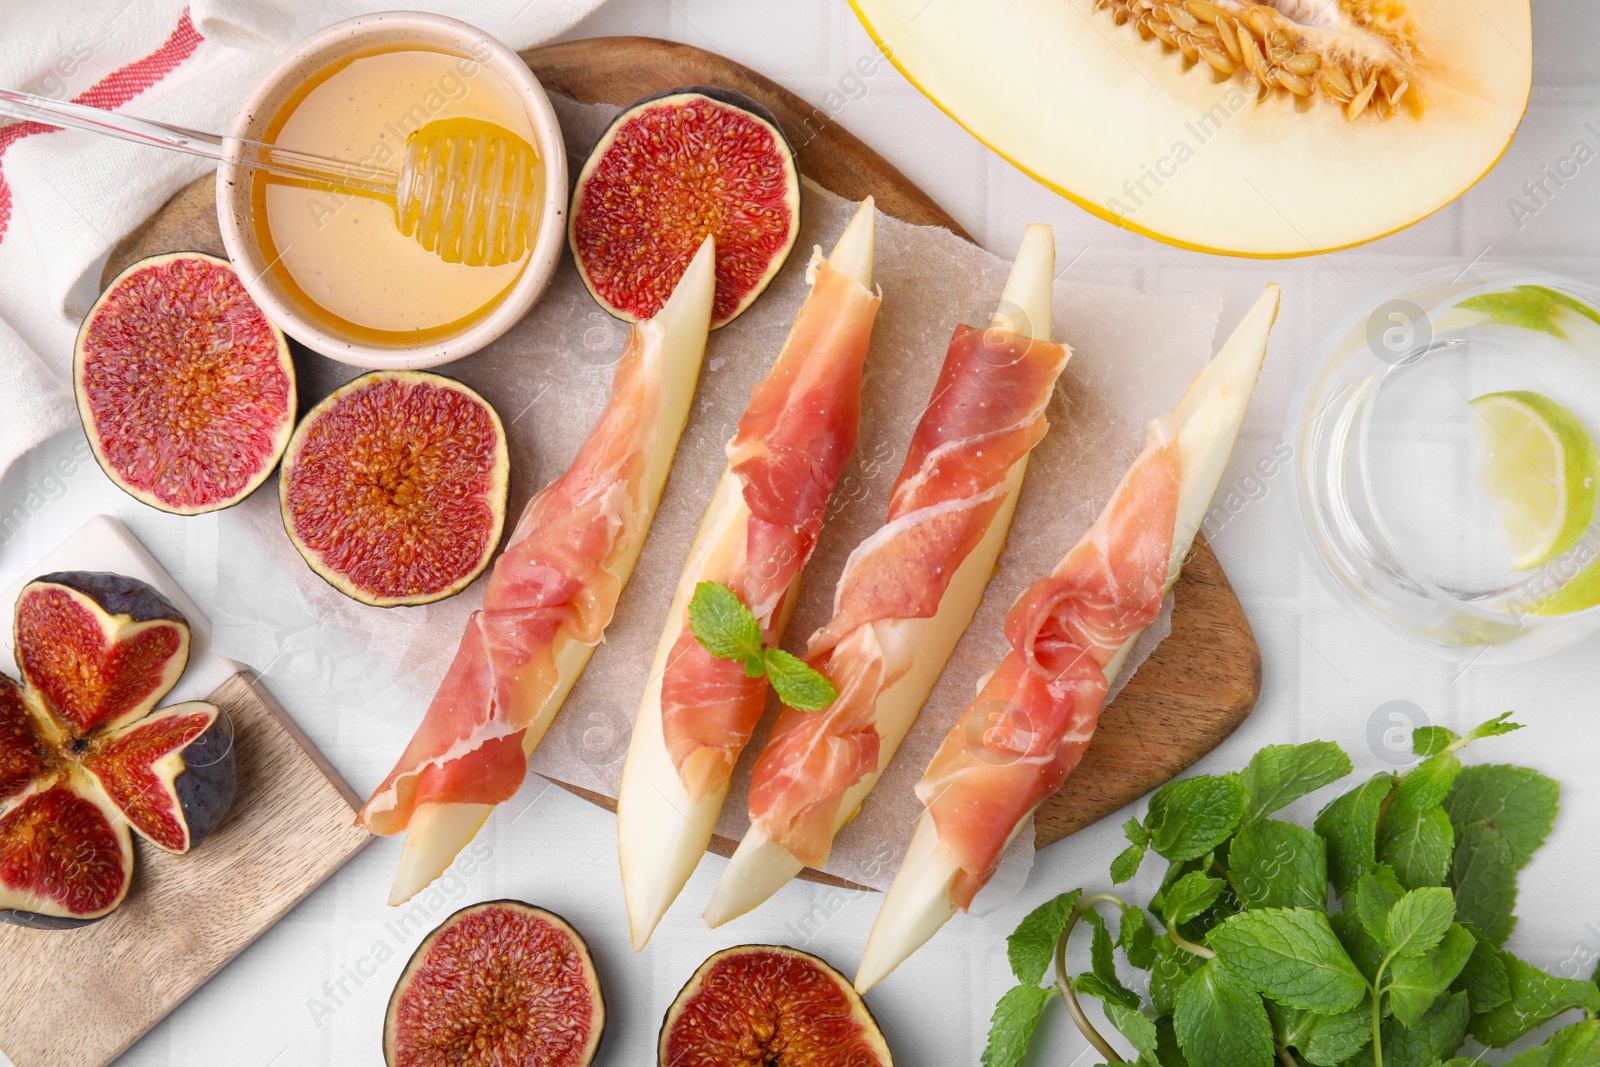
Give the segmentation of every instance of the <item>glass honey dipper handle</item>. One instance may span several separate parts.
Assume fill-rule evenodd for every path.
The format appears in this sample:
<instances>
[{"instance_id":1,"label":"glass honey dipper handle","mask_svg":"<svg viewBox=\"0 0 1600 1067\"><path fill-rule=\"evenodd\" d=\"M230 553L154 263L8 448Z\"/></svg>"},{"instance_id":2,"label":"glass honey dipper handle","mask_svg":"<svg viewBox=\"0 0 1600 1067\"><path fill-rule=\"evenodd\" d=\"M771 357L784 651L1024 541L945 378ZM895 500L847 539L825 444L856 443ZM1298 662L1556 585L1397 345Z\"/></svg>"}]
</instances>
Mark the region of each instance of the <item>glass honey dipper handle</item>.
<instances>
[{"instance_id":1,"label":"glass honey dipper handle","mask_svg":"<svg viewBox=\"0 0 1600 1067\"><path fill-rule=\"evenodd\" d=\"M397 227L447 262L494 266L516 261L526 253L537 224L542 193L542 165L531 143L498 125L465 117L428 122L408 136L400 173L246 139L222 136L0 87L0 114L53 126L90 132L197 156L262 169L279 176L393 201Z\"/></svg>"}]
</instances>

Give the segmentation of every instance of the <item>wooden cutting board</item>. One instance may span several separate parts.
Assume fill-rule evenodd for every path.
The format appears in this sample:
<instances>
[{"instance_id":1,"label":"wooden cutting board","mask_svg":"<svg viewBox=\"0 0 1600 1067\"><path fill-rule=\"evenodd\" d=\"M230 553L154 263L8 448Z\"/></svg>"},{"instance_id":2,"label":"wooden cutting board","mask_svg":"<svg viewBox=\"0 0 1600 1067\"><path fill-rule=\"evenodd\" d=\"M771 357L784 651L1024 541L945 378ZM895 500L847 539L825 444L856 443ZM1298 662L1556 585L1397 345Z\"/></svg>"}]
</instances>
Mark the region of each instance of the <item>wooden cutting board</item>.
<instances>
[{"instance_id":1,"label":"wooden cutting board","mask_svg":"<svg viewBox=\"0 0 1600 1067\"><path fill-rule=\"evenodd\" d=\"M1095 739L1079 768L1035 816L1038 847L1051 844L1114 811L1176 775L1225 739L1249 714L1260 692L1260 655L1244 612L1208 543L1198 538L1175 591L1172 632L1103 714ZM681 86L711 85L740 90L771 110L796 148L800 172L839 195L855 201L873 194L880 210L914 224L941 226L970 239L952 217L901 173L828 115L774 82L729 59L692 46L643 37L609 37L549 45L522 54L546 89L585 103L625 105L644 96ZM107 282L136 258L186 248L223 255L215 217L214 182L208 175L186 188L112 251L102 279ZM556 783L614 811L615 800L568 783ZM736 842L717 836L710 847L720 855L731 855ZM814 880L846 885L830 876L807 871Z\"/></svg>"},{"instance_id":2,"label":"wooden cutting board","mask_svg":"<svg viewBox=\"0 0 1600 1067\"><path fill-rule=\"evenodd\" d=\"M118 524L102 516L88 523L27 577L57 569L108 569L151 582L184 610L193 629L191 661L179 690L162 705L201 695L218 706L233 728L239 787L231 807L216 830L187 855L173 857L136 839L133 882L126 902L108 917L88 927L61 932L0 925L0 1050L18 1067L99 1067L110 1062L309 894L372 839L354 820L358 799L260 683L228 661L208 653L209 626L160 567ZM13 599L0 595L7 616Z\"/></svg>"}]
</instances>

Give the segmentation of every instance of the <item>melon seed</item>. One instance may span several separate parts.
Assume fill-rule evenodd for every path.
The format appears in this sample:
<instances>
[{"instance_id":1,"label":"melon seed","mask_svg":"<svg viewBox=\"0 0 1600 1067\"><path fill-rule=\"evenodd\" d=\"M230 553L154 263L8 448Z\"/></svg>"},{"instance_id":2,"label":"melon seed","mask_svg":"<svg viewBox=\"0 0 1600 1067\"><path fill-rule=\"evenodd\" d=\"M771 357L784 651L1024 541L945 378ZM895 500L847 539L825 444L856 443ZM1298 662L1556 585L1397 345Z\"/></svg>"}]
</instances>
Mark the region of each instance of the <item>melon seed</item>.
<instances>
[{"instance_id":1,"label":"melon seed","mask_svg":"<svg viewBox=\"0 0 1600 1067\"><path fill-rule=\"evenodd\" d=\"M1326 54L1300 31L1300 25L1281 10L1282 0L1095 0L1096 8L1109 11L1118 27L1133 23L1143 41L1155 40L1181 54L1185 69L1204 60L1215 76L1254 79L1260 100L1280 90L1302 100L1322 99L1338 107L1351 122L1369 111L1383 119L1398 112L1402 99L1409 114L1420 115L1423 105L1396 61ZM1356 26L1389 39L1396 57L1412 54L1401 4L1374 5L1356 0L1333 0Z\"/></svg>"}]
</instances>

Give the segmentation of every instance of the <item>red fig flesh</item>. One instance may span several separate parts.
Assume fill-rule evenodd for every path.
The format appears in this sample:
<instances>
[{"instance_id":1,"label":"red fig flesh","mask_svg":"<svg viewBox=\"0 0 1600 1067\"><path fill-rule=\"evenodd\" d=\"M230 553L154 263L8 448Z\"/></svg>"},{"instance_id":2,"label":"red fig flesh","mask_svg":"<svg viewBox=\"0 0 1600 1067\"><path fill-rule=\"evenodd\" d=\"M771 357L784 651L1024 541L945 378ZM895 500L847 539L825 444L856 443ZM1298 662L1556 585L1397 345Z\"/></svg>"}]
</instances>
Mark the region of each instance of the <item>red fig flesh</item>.
<instances>
[{"instance_id":1,"label":"red fig flesh","mask_svg":"<svg viewBox=\"0 0 1600 1067\"><path fill-rule=\"evenodd\" d=\"M821 958L785 946L743 945L713 954L696 970L668 1010L661 1029L658 1052L662 1067L892 1067L892 1056L873 1017L849 981Z\"/></svg>"},{"instance_id":2,"label":"red fig flesh","mask_svg":"<svg viewBox=\"0 0 1600 1067\"><path fill-rule=\"evenodd\" d=\"M375 606L415 605L439 600L461 591L481 573L497 548L504 522L509 475L509 453L500 417L480 395L458 382L438 375L411 371L384 371L363 375L340 387L308 412L290 442L279 481L282 518L293 543L314 571L345 595Z\"/></svg>"},{"instance_id":3,"label":"red fig flesh","mask_svg":"<svg viewBox=\"0 0 1600 1067\"><path fill-rule=\"evenodd\" d=\"M640 100L618 115L589 156L577 179L568 236L580 275L595 298L612 314L629 321L649 319L662 308L707 234L715 237L717 278L711 328L725 326L761 294L786 261L799 229L800 185L793 151L771 113L743 94L708 86L673 90Z\"/></svg>"},{"instance_id":4,"label":"red fig flesh","mask_svg":"<svg viewBox=\"0 0 1600 1067\"><path fill-rule=\"evenodd\" d=\"M190 702L151 712L181 676L189 652L189 628L181 613L155 589L135 579L97 572L60 572L33 580L18 598L15 619L16 655L24 685L0 674L0 919L27 925L66 927L101 918L121 903L129 888L133 861L130 828L165 851L184 853L209 831L232 797L237 773L227 725L213 704Z\"/></svg>"},{"instance_id":5,"label":"red fig flesh","mask_svg":"<svg viewBox=\"0 0 1600 1067\"><path fill-rule=\"evenodd\" d=\"M193 251L149 257L130 266L109 284L83 320L74 350L74 385L80 416L97 461L116 485L148 505L179 514L210 512L236 504L263 482L277 464L290 437L296 404L294 368L285 338L256 305L227 261Z\"/></svg>"},{"instance_id":6,"label":"red fig flesh","mask_svg":"<svg viewBox=\"0 0 1600 1067\"><path fill-rule=\"evenodd\" d=\"M503 900L468 906L448 918L422 942L405 968L391 997L385 1021L384 1048L388 1067L586 1067L593 1059L604 1030L605 1012L598 977L585 942L569 924L551 912L517 901Z\"/></svg>"}]
</instances>

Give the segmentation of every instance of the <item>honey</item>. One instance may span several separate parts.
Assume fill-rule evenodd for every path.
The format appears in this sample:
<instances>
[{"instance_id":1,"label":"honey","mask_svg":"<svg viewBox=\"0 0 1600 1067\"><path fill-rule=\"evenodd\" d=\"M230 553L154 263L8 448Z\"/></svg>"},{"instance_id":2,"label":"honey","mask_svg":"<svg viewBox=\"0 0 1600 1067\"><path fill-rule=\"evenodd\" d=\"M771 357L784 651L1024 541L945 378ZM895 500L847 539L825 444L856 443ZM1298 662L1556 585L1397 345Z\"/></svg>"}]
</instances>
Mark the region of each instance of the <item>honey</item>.
<instances>
[{"instance_id":1,"label":"honey","mask_svg":"<svg viewBox=\"0 0 1600 1067\"><path fill-rule=\"evenodd\" d=\"M447 337L471 326L498 305L526 267L530 253L496 267L446 262L397 228L394 201L257 172L251 190L253 226L271 275L303 310L326 328L363 343L407 344ZM535 135L523 103L503 78L473 59L418 47L356 53L328 66L299 87L267 125L262 139L281 146L398 172L408 136L428 122L459 118L487 120L532 144ZM543 197L542 173L538 178L535 203Z\"/></svg>"}]
</instances>

